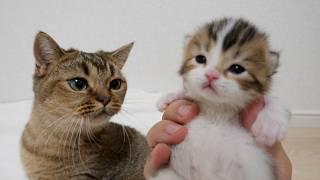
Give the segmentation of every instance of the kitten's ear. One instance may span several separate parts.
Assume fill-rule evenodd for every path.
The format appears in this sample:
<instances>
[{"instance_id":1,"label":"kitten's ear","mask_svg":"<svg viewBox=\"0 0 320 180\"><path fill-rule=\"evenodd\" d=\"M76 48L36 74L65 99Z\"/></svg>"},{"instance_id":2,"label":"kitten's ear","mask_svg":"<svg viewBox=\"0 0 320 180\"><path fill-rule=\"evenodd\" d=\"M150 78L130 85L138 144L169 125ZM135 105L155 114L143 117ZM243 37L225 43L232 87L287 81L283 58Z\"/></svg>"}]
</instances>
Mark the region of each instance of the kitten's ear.
<instances>
[{"instance_id":1,"label":"kitten's ear","mask_svg":"<svg viewBox=\"0 0 320 180\"><path fill-rule=\"evenodd\" d=\"M269 51L270 60L271 62L271 66L269 75L271 76L277 72L277 69L279 65L279 60L280 56L279 52L273 51Z\"/></svg>"},{"instance_id":2,"label":"kitten's ear","mask_svg":"<svg viewBox=\"0 0 320 180\"><path fill-rule=\"evenodd\" d=\"M188 34L184 36L184 47L186 47L190 42L193 36L190 34Z\"/></svg>"},{"instance_id":3,"label":"kitten's ear","mask_svg":"<svg viewBox=\"0 0 320 180\"><path fill-rule=\"evenodd\" d=\"M36 75L41 76L45 75L49 64L59 59L63 56L63 51L55 41L47 34L43 32L39 32L36 36L35 38L34 47L34 55L35 59L36 69L35 71Z\"/></svg>"},{"instance_id":4,"label":"kitten's ear","mask_svg":"<svg viewBox=\"0 0 320 180\"><path fill-rule=\"evenodd\" d=\"M113 61L115 64L116 65L117 65L121 70L126 61L132 48L134 44L134 42L132 42L128 44L123 46L112 52L111 52L110 56L112 57Z\"/></svg>"}]
</instances>

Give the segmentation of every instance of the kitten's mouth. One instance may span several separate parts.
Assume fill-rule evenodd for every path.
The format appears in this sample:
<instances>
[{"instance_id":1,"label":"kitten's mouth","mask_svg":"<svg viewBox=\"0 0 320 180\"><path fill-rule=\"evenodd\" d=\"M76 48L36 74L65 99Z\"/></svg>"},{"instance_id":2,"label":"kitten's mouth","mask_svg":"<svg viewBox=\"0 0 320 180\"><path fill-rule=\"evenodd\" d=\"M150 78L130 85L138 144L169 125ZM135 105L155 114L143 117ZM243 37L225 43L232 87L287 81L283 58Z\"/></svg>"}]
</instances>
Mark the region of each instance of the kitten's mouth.
<instances>
[{"instance_id":1,"label":"kitten's mouth","mask_svg":"<svg viewBox=\"0 0 320 180\"><path fill-rule=\"evenodd\" d=\"M209 92L216 94L214 95L218 95L218 94L215 88L213 87L215 86L210 85L212 84L207 82L202 85L202 89L206 91L211 91Z\"/></svg>"}]
</instances>

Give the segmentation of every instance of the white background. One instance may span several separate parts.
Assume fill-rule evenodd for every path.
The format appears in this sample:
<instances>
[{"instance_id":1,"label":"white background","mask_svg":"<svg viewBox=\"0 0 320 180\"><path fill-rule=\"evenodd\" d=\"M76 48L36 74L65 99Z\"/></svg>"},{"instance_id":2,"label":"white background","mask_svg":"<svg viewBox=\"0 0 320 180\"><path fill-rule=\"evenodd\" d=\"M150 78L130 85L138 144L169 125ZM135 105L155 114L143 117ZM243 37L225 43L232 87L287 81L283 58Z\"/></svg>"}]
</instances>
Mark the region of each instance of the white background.
<instances>
[{"instance_id":1,"label":"white background","mask_svg":"<svg viewBox=\"0 0 320 180\"><path fill-rule=\"evenodd\" d=\"M0 149L0 179L23 179L24 175L20 167L19 152L19 141L24 124L30 111L32 92L33 55L32 50L34 36L40 29L52 35L60 45L66 48L73 47L86 51L94 51L98 49L111 50L132 41L136 42L125 69L130 88L139 89L151 92L165 92L178 88L181 83L177 73L181 60L183 38L185 34L192 31L198 26L215 18L226 16L243 17L250 20L269 34L272 47L281 51L281 65L274 84L274 94L280 97L294 112L293 120L297 120L293 125L304 126L320 126L320 1L316 0L235 0L231 1L199 0L190 1L186 0L75 0L0 0L0 141L2 145ZM139 94L135 96L128 94L132 99L128 98L129 110L134 112L135 118L125 116L124 120L131 121L134 128L139 126L146 131L161 115L154 110L154 98ZM29 100L15 103L4 103L25 100Z\"/></svg>"},{"instance_id":2,"label":"white background","mask_svg":"<svg viewBox=\"0 0 320 180\"><path fill-rule=\"evenodd\" d=\"M132 1L112 0L97 1L87 0L35 0L31 1L21 0L0 0L0 80L1 84L0 95L0 102L6 102L32 98L32 87L33 57L32 50L34 34L41 29L53 36L62 47L68 48L72 46L85 51L94 51L98 49L111 50L131 41L136 42L125 69L131 88L153 91L168 91L181 86L177 73L181 60L183 38L186 33L191 32L198 26L215 18L226 16L243 17L255 23L269 34L272 47L281 51L281 66L274 85L274 94L280 97L295 112L306 112L317 113L320 109L320 71L320 0L267 0L263 1L249 0L244 1L236 0L231 1L199 0L190 1L182 0L163 0L159 1L141 0Z\"/></svg>"}]
</instances>

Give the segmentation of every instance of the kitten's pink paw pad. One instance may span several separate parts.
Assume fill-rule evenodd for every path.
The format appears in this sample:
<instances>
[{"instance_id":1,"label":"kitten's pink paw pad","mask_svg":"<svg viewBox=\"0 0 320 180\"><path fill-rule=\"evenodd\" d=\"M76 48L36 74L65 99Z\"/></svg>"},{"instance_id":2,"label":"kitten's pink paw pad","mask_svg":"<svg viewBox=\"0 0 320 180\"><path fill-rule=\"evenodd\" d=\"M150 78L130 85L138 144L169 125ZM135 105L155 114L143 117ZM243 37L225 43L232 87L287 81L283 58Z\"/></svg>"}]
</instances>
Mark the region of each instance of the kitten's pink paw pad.
<instances>
[{"instance_id":1,"label":"kitten's pink paw pad","mask_svg":"<svg viewBox=\"0 0 320 180\"><path fill-rule=\"evenodd\" d=\"M257 118L253 125L251 130L256 139L257 142L262 145L272 146L276 142L282 140L286 136L288 127L288 123L290 118L290 112L278 104L267 102L267 103L263 110L259 113Z\"/></svg>"},{"instance_id":2,"label":"kitten's pink paw pad","mask_svg":"<svg viewBox=\"0 0 320 180\"><path fill-rule=\"evenodd\" d=\"M166 109L169 104L178 99L182 99L184 96L184 94L180 92L176 93L170 93L160 98L157 104L157 107L160 112L162 112Z\"/></svg>"}]
</instances>

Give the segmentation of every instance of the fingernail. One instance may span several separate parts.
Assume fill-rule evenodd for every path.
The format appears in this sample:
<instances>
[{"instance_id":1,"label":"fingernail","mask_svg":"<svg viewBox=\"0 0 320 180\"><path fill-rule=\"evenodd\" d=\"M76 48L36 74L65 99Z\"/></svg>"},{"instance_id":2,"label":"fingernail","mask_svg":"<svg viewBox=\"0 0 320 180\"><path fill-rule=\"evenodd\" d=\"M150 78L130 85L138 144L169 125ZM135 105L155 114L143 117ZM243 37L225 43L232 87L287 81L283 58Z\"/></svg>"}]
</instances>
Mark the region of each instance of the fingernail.
<instances>
[{"instance_id":1,"label":"fingernail","mask_svg":"<svg viewBox=\"0 0 320 180\"><path fill-rule=\"evenodd\" d=\"M166 126L165 129L166 133L170 135L174 133L179 130L182 126L177 124L170 124Z\"/></svg>"},{"instance_id":2,"label":"fingernail","mask_svg":"<svg viewBox=\"0 0 320 180\"><path fill-rule=\"evenodd\" d=\"M183 105L179 107L177 112L179 116L184 116L190 112L192 108L191 105Z\"/></svg>"}]
</instances>

